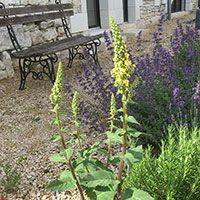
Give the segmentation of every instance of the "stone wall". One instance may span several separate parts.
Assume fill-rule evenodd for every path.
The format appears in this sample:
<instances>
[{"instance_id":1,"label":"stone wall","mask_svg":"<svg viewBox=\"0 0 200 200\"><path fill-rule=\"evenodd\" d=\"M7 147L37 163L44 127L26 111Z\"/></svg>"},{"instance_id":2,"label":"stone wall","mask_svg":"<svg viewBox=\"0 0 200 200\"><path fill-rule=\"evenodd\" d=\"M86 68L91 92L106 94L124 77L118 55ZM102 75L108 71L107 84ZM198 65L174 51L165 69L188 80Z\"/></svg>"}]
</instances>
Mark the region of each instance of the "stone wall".
<instances>
[{"instance_id":1,"label":"stone wall","mask_svg":"<svg viewBox=\"0 0 200 200\"><path fill-rule=\"evenodd\" d=\"M33 23L26 25L19 25L13 26L15 32L17 37L18 41L22 47L29 47L33 45L37 45L46 42L50 42L64 37L64 31L62 25L62 23L60 19L55 19L57 20L49 20L44 22L38 23ZM12 58L11 59L10 53L13 49L13 46L10 40L8 32L6 28L7 27L0 27L0 80L3 79L14 76L14 69L12 68L18 67L18 63L16 59ZM27 5L38 5L54 3L56 2L53 0L4 0L2 1L6 6L7 7L11 7ZM73 1L74 5L74 9L76 13L79 12L80 8L80 0L62 0L62 3L70 3Z\"/></svg>"},{"instance_id":2,"label":"stone wall","mask_svg":"<svg viewBox=\"0 0 200 200\"><path fill-rule=\"evenodd\" d=\"M145 0L144 2L143 0L143 5L140 6L140 18L137 22L137 27L140 28L144 28L148 25L150 24L154 24L158 23L158 21L162 15L166 13L166 4L164 4L160 1L155 2L154 0Z\"/></svg>"}]
</instances>

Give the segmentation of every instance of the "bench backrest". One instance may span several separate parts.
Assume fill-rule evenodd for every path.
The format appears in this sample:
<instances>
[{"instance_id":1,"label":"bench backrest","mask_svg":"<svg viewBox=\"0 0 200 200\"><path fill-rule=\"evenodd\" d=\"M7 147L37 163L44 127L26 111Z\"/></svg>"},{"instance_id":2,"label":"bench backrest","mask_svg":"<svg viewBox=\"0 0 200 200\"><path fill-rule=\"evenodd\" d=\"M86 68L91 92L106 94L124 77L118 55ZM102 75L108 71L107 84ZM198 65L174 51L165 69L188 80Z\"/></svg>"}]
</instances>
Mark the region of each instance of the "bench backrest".
<instances>
[{"instance_id":1,"label":"bench backrest","mask_svg":"<svg viewBox=\"0 0 200 200\"><path fill-rule=\"evenodd\" d=\"M21 24L25 24L30 23L39 22L47 20L51 20L59 18L61 18L63 25L64 30L67 37L71 37L72 36L70 31L65 17L68 16L72 16L73 14L73 5L68 3L69 4L61 4L61 0L56 0L56 4L46 5L37 5L24 7L12 8L5 8L5 6L1 1L0 4L0 26L7 26L7 27L11 40L16 51L21 50L21 48L18 42L13 29L11 25Z\"/></svg>"}]
</instances>

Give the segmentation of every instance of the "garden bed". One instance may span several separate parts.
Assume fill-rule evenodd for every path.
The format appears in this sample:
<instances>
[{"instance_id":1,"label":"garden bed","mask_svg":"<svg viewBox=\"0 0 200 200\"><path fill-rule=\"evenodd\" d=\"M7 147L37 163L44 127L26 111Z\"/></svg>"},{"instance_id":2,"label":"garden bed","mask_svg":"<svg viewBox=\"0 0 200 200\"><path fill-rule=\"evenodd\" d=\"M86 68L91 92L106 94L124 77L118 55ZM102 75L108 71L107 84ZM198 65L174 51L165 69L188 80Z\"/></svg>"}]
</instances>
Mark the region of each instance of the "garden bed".
<instances>
[{"instance_id":1,"label":"garden bed","mask_svg":"<svg viewBox=\"0 0 200 200\"><path fill-rule=\"evenodd\" d=\"M7 162L14 166L18 159L22 159L18 169L21 176L19 187L17 193L3 193L5 200L29 200L39 196L41 200L50 199L51 193L47 192L45 188L51 180L59 176L60 172L67 167L62 164L55 164L48 159L51 154L58 151L59 147L59 143L52 143L50 139L57 131L56 127L51 125L51 121L54 119L54 115L51 111L53 107L51 104L49 97L52 86L48 79L41 81L34 81L28 78L27 83L27 89L20 91L18 90L19 78L17 69L14 79L0 80L0 95L1 99L0 104L0 138L1 136L0 144L1 148L0 155L0 162L6 163ZM63 96L63 100L61 105L62 109L65 113L62 117L63 126L67 127L69 130L73 130L74 126L72 118L71 104L71 100L64 89ZM142 38L142 44L145 52L151 52L154 46L152 34L158 28L155 26L150 26L148 32L146 32ZM163 35L164 41L164 45L168 46L170 36L176 27L176 19L164 22L164 30ZM83 130L87 135L89 139L87 144L83 145L88 147L96 141L104 139L104 136L101 136L87 125ZM103 69L107 69L110 70L113 66L111 59L108 52L101 50L99 60ZM81 69L81 63L79 62L74 63L73 69L67 69L64 60L63 61L64 74L75 78L74 68L80 71ZM127 36L127 41L126 41L128 48L133 50L132 55L138 55L135 51L137 47L136 40L138 39L134 36ZM181 24L191 21L194 26L194 13L193 13L180 19ZM65 199L79 199L76 195L76 191L63 193ZM80 96L83 95L81 90L79 90ZM66 133L65 138L69 137Z\"/></svg>"}]
</instances>

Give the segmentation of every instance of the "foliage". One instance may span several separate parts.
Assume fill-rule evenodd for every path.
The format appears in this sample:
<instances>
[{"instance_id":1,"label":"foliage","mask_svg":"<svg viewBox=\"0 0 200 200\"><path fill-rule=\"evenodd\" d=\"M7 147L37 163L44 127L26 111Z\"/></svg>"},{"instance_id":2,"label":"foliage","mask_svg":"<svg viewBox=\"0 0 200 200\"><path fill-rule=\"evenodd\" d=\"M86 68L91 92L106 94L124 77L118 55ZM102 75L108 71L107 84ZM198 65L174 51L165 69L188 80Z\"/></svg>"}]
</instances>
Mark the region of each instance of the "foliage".
<instances>
[{"instance_id":1,"label":"foliage","mask_svg":"<svg viewBox=\"0 0 200 200\"><path fill-rule=\"evenodd\" d=\"M154 44L153 52L144 53L142 45L142 31L138 35L138 39L137 50L141 55L134 57L129 49L125 51L129 54L129 62L131 59L131 69L135 69L135 73L130 76L129 82L133 82L138 76L139 82L136 88L131 91L135 94L132 98L134 104L129 104L128 113L134 116L142 125L141 131L147 133L148 137L143 137L146 144L147 143L159 144L162 139L166 138L168 123L177 128L180 125L191 127L199 124L200 116L198 98L193 98L199 78L199 61L200 43L198 31L187 25L184 30L182 25L177 20L177 27L174 33L171 37L169 43L170 48L166 48L162 46L163 24L166 17L163 15L158 25L158 31L153 34ZM81 101L81 115L80 120L84 123L89 123L101 132L105 127L105 122L100 121L97 116L101 119L109 116L109 107L110 97L112 93L115 95L117 108L122 107L121 94L117 94L117 90L113 87L116 83L114 79L110 75L106 75L100 67L94 66L88 52L84 49L86 59L89 64L83 64L84 68L84 74L77 73L77 80L80 85L95 101L91 102ZM113 37L113 33L104 32L104 36L107 48L111 55L114 55L114 49L113 45L115 41ZM72 93L72 86L67 78L66 88ZM97 102L97 107L93 104ZM115 57L112 61L115 62ZM97 125L97 120L100 126Z\"/></svg>"},{"instance_id":2,"label":"foliage","mask_svg":"<svg viewBox=\"0 0 200 200\"><path fill-rule=\"evenodd\" d=\"M55 86L57 85L62 86L62 76L58 76L53 88L50 97L52 102L55 106L53 112L57 113L54 121L58 126L60 135L52 137L52 141L56 141L61 140L62 146L59 153L53 154L50 158L51 161L56 162L63 162L68 164L69 169L62 172L60 178L53 181L47 186L47 189L53 191L63 191L77 188L80 194L80 199L83 200L85 199L83 192L84 190L89 200L95 200L112 199L119 200L134 199L149 200L153 199L148 193L134 188L130 188L126 191L122 193L121 188L123 182L122 177L125 164L126 164L129 170L135 162L139 162L142 158L142 147L140 146L127 150L127 141L131 136L136 137L134 128L133 130L129 124L138 124L134 117L127 114L127 105L132 94L132 88L137 87L138 80L136 79L131 84L127 79L131 73L134 73L134 68L130 69L130 63L128 59L129 55L126 51L126 47L120 32L112 18L111 19L111 23L114 37L117 36L116 43L118 39L121 42L114 44L116 56L115 63L114 63L118 70L113 69L112 76L117 79L115 81L118 92L122 97L122 106L120 110L116 110L116 102L113 94L112 96L109 116L111 116L109 119L111 131L104 133L107 135L108 151L101 149L101 145L103 141L97 142L92 145L88 148L84 149L81 144L85 137L80 131L81 124L78 121L78 116L80 112L78 94L76 91L73 97L72 107L76 131L70 132L76 139L71 139L65 143L64 140L63 132L67 130L62 127L59 116L60 114L58 110L62 99L61 100L62 92L61 87ZM110 158L112 143L120 143L122 146L122 152ZM122 112L121 120L123 128L115 126L115 116L118 111ZM100 160L93 155L96 152L103 153L107 158L107 162L105 163ZM118 175L117 178L115 174L109 167L109 165L115 165L119 162L119 168ZM62 72L62 65L59 63L58 75ZM77 140L78 148L75 146ZM73 149L71 146L73 143Z\"/></svg>"},{"instance_id":3,"label":"foliage","mask_svg":"<svg viewBox=\"0 0 200 200\"><path fill-rule=\"evenodd\" d=\"M199 104L195 101L193 101L193 96L194 92L193 89L199 79L199 55L200 49L199 36L198 32L187 25L186 26L185 31L181 24L177 20L177 27L173 35L171 36L170 41L171 50L163 47L162 44L162 34L163 30L162 26L164 21L164 15L160 22L158 32L153 34L155 43L154 49L152 54L141 55L140 57L136 57L133 61L137 66L136 73L142 82L138 85L137 94L133 100L139 104L132 105L131 108L136 114L136 119L141 122L146 132L150 135L152 135L151 140L155 143L159 142L161 138L165 139L167 123L177 127L180 125L191 127L190 128L194 126L193 122L196 121L196 125L199 124L199 117L198 108Z\"/></svg>"},{"instance_id":4,"label":"foliage","mask_svg":"<svg viewBox=\"0 0 200 200\"><path fill-rule=\"evenodd\" d=\"M17 191L19 182L20 182L20 175L17 171L18 167L22 160L20 159L19 159L16 164L16 165L14 168L14 170L9 162L5 163L7 164L0 163L1 171L4 172L5 176L5 178L1 178L0 183L0 187L2 187L4 191L10 192L14 192Z\"/></svg>"},{"instance_id":5,"label":"foliage","mask_svg":"<svg viewBox=\"0 0 200 200\"><path fill-rule=\"evenodd\" d=\"M170 200L174 199L189 200L200 199L200 193L199 189L200 181L200 129L195 128L191 133L185 126L185 128L181 127L179 130L169 127L169 140L166 142L162 141L161 152L160 156L157 158L151 157L152 149L149 147L146 151L143 160L139 163L134 164L129 174L124 183L123 189L127 189L129 187L133 187L147 191L149 194L157 200Z\"/></svg>"}]
</instances>

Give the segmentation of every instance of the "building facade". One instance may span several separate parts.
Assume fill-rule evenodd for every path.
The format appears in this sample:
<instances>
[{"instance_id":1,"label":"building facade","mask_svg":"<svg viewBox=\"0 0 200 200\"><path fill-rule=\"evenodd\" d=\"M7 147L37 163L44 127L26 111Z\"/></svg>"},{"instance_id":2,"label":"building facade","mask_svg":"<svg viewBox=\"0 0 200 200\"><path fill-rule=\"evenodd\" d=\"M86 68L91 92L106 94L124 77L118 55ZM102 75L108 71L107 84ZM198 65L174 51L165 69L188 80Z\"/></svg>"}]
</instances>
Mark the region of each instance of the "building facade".
<instances>
[{"instance_id":1,"label":"building facade","mask_svg":"<svg viewBox=\"0 0 200 200\"><path fill-rule=\"evenodd\" d=\"M144 28L147 24L156 23L162 14L167 12L167 4L168 0L61 0L62 3L73 3L74 7L74 16L72 16L68 19L72 33L87 32L94 29L101 29L99 30L109 29L109 15L113 16L117 24L135 24L135 27ZM65 37L63 28L60 20L58 20L42 22L38 24L19 25L15 26L17 37L23 47L28 47L55 40ZM6 27L0 27L0 79L3 79L14 76L13 66L19 66L14 59L10 57L10 53L13 49ZM171 0L172 4L172 12L189 11L196 9L198 0ZM54 0L1 0L7 7L26 5L51 4L55 2Z\"/></svg>"}]
</instances>

